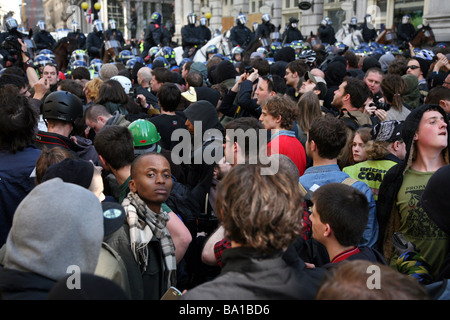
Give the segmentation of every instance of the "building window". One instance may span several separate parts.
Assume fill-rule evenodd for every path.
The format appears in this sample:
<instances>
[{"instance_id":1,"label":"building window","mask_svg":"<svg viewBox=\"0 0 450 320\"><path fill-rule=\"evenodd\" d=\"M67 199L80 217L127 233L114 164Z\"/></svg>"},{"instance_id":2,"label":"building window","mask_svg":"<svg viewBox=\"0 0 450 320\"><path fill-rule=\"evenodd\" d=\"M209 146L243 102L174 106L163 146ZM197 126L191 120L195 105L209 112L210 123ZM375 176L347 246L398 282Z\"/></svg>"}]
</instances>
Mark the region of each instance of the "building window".
<instances>
[{"instance_id":1,"label":"building window","mask_svg":"<svg viewBox=\"0 0 450 320\"><path fill-rule=\"evenodd\" d=\"M123 9L121 3L120 3L116 0L109 0L108 3L108 21L109 19L113 19L115 20L117 24L116 28L119 30L124 31L124 22ZM109 27L110 26L106 27L109 28Z\"/></svg>"}]
</instances>

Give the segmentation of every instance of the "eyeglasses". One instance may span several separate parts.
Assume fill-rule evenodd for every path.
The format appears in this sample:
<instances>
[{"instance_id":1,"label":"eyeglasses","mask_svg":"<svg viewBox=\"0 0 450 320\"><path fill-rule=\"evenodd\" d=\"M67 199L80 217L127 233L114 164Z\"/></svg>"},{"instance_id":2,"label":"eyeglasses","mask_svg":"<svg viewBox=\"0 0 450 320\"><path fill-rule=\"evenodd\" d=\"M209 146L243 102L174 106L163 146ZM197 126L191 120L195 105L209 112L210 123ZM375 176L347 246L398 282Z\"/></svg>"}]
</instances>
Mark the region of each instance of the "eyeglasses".
<instances>
[{"instance_id":1,"label":"eyeglasses","mask_svg":"<svg viewBox=\"0 0 450 320\"><path fill-rule=\"evenodd\" d=\"M419 66L413 65L412 66L408 66L407 69L411 69L414 70L420 68Z\"/></svg>"}]
</instances>

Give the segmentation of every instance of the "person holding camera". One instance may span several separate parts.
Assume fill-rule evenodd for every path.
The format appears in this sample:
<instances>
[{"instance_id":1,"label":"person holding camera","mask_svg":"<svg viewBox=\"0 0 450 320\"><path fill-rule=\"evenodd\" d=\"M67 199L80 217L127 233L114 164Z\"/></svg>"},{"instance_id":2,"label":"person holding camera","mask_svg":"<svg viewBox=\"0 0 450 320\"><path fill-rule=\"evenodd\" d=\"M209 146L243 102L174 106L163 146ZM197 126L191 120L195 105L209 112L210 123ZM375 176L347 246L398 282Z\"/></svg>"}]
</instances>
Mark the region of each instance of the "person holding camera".
<instances>
[{"instance_id":1,"label":"person holding camera","mask_svg":"<svg viewBox=\"0 0 450 320\"><path fill-rule=\"evenodd\" d=\"M402 96L407 86L405 80L400 75L392 74L386 74L381 81L381 90L383 94L383 99L380 99L371 103L365 107L365 112L371 115L372 121L381 122L391 120L404 121L411 111L403 104L404 100ZM373 119L375 115L377 119Z\"/></svg>"},{"instance_id":2,"label":"person holding camera","mask_svg":"<svg viewBox=\"0 0 450 320\"><path fill-rule=\"evenodd\" d=\"M34 87L35 84L38 83L39 79L35 70L33 67L33 60L27 56L27 45L19 38L9 35L1 44L1 49L0 54L4 55L1 64L5 67L9 67L16 66L24 70L27 76L30 87Z\"/></svg>"}]
</instances>

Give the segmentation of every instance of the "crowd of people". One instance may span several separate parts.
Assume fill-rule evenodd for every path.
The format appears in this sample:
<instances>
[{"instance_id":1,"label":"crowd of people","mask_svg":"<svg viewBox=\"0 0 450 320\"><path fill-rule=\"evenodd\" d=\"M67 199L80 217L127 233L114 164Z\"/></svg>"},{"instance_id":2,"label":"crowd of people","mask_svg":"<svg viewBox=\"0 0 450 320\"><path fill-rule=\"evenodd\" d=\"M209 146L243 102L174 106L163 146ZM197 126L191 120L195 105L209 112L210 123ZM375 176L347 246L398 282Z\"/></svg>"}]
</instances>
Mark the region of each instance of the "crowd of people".
<instances>
[{"instance_id":1,"label":"crowd of people","mask_svg":"<svg viewBox=\"0 0 450 320\"><path fill-rule=\"evenodd\" d=\"M148 43L138 55L123 55L120 61L107 63L96 61L95 70L82 63L64 74L50 59L36 65L19 38L14 48L17 59L6 64L0 75L0 288L2 300L41 299L101 299L160 300L171 287L177 288L180 300L285 299L324 300L449 299L450 232L445 199L449 177L450 50L443 44L428 50L410 47L401 53L387 49L381 54L375 50L362 56L347 48L321 43L311 46L295 31L298 20L291 19L281 46L261 47L248 55L235 51L229 57L213 51L205 63L188 58L190 48L200 43L183 38L186 56L178 64L164 37L160 14L154 12L145 41L161 36L160 42ZM246 48L251 41L244 14L236 17L235 47ZM72 62L99 60L90 35L86 39L86 52L76 51ZM263 15L263 22L255 30L258 37L270 34L269 15ZM373 288L368 285L369 269L379 272ZM195 27L195 13L190 21L188 28ZM104 34L101 23L94 32Z\"/></svg>"}]
</instances>

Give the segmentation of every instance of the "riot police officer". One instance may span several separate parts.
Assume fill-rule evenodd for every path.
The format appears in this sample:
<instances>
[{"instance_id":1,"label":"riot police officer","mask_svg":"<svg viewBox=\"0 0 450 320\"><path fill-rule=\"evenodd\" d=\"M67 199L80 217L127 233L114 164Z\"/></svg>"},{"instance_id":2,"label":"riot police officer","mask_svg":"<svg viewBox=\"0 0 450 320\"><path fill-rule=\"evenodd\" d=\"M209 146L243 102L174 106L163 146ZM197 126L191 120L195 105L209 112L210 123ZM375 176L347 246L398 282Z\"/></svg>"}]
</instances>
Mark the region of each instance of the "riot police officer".
<instances>
[{"instance_id":1,"label":"riot police officer","mask_svg":"<svg viewBox=\"0 0 450 320\"><path fill-rule=\"evenodd\" d=\"M236 19L236 25L231 28L230 33L230 40L232 43L233 47L237 47L238 46L242 48L246 48L250 43L252 41L253 37L251 30L245 25L246 23L246 16L243 14L239 14Z\"/></svg>"},{"instance_id":2,"label":"riot police officer","mask_svg":"<svg viewBox=\"0 0 450 320\"><path fill-rule=\"evenodd\" d=\"M203 40L203 44L205 44L210 40L211 40L212 35L211 34L211 30L208 28L207 23L207 18L205 17L201 17L200 20L200 24L198 27L198 29L201 34L201 36L200 36Z\"/></svg>"},{"instance_id":3,"label":"riot police officer","mask_svg":"<svg viewBox=\"0 0 450 320\"><path fill-rule=\"evenodd\" d=\"M290 43L297 40L304 40L303 36L301 32L297 27L297 23L300 21L298 19L294 17L290 17L288 26L284 32L282 36L282 42L283 44L288 43Z\"/></svg>"},{"instance_id":4,"label":"riot police officer","mask_svg":"<svg viewBox=\"0 0 450 320\"><path fill-rule=\"evenodd\" d=\"M18 31L18 27L17 20L12 17L10 17L6 19L5 24L6 31L1 33L0 34L0 44L9 36L13 36L17 38L23 39L23 35L22 33Z\"/></svg>"},{"instance_id":5,"label":"riot police officer","mask_svg":"<svg viewBox=\"0 0 450 320\"><path fill-rule=\"evenodd\" d=\"M93 31L89 33L87 38L86 45L87 50L90 58L90 60L97 58L98 58L102 59L101 54L101 49L104 43L105 38L104 37L103 31L104 31L103 27L103 23L99 20L95 20L93 23Z\"/></svg>"},{"instance_id":6,"label":"riot police officer","mask_svg":"<svg viewBox=\"0 0 450 320\"><path fill-rule=\"evenodd\" d=\"M144 38L144 47L142 55L143 59L146 57L150 48L159 46L163 47L164 46L168 46L170 41L170 34L166 27L162 25L162 15L158 12L154 12L151 17L151 20L148 26L147 26Z\"/></svg>"},{"instance_id":7,"label":"riot police officer","mask_svg":"<svg viewBox=\"0 0 450 320\"><path fill-rule=\"evenodd\" d=\"M125 45L125 39L124 41L123 35L121 31L117 29L117 24L115 20L114 19L110 19L108 23L109 25L109 29L106 30L104 34L105 38L106 41L110 40L114 40L118 41L122 49Z\"/></svg>"},{"instance_id":8,"label":"riot police officer","mask_svg":"<svg viewBox=\"0 0 450 320\"><path fill-rule=\"evenodd\" d=\"M263 14L262 17L262 23L258 25L258 27L256 31L255 38L256 39L262 38L263 39L270 39L270 34L275 31L275 26L270 22L271 18L269 14Z\"/></svg>"},{"instance_id":9,"label":"riot police officer","mask_svg":"<svg viewBox=\"0 0 450 320\"><path fill-rule=\"evenodd\" d=\"M80 26L77 21L73 20L71 24L71 27L72 31L67 34L67 37L71 38L76 40L78 44L78 48L81 49L85 50L86 48L86 35L85 37L84 33L80 32Z\"/></svg>"},{"instance_id":10,"label":"riot police officer","mask_svg":"<svg viewBox=\"0 0 450 320\"><path fill-rule=\"evenodd\" d=\"M182 46L184 51L183 56L184 58L188 58L193 56L198 47L203 44L203 39L201 39L197 28L195 25L197 20L197 16L195 13L191 13L187 16L188 24L182 27L181 31L182 41Z\"/></svg>"},{"instance_id":11,"label":"riot police officer","mask_svg":"<svg viewBox=\"0 0 450 320\"><path fill-rule=\"evenodd\" d=\"M352 17L349 24L349 32L352 33L354 31L358 30L359 28L357 24L357 19L356 17Z\"/></svg>"},{"instance_id":12,"label":"riot police officer","mask_svg":"<svg viewBox=\"0 0 450 320\"><path fill-rule=\"evenodd\" d=\"M398 26L397 37L398 37L399 47L404 48L408 48L409 46L408 42L412 41L416 33L416 31L414 27L411 23L411 17L408 13L402 17L402 21L401 22Z\"/></svg>"},{"instance_id":13,"label":"riot police officer","mask_svg":"<svg viewBox=\"0 0 450 320\"><path fill-rule=\"evenodd\" d=\"M375 27L372 22L372 17L370 14L366 14L365 19L364 17L364 22L361 26L363 40L368 43L376 40L377 34Z\"/></svg>"},{"instance_id":14,"label":"riot police officer","mask_svg":"<svg viewBox=\"0 0 450 320\"><path fill-rule=\"evenodd\" d=\"M318 29L318 34L320 39L322 43L326 43L331 45L335 43L336 41L334 28L331 25L331 21L328 17L324 19L323 19Z\"/></svg>"},{"instance_id":15,"label":"riot police officer","mask_svg":"<svg viewBox=\"0 0 450 320\"><path fill-rule=\"evenodd\" d=\"M44 21L43 20L39 20L36 26L38 26L37 27L39 31L33 35L33 39L36 45L37 49L38 50L47 49L51 50L55 47L56 42L52 35L47 31L46 30L46 25Z\"/></svg>"}]
</instances>

